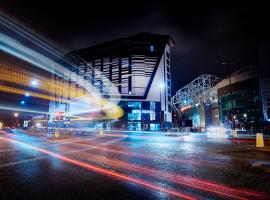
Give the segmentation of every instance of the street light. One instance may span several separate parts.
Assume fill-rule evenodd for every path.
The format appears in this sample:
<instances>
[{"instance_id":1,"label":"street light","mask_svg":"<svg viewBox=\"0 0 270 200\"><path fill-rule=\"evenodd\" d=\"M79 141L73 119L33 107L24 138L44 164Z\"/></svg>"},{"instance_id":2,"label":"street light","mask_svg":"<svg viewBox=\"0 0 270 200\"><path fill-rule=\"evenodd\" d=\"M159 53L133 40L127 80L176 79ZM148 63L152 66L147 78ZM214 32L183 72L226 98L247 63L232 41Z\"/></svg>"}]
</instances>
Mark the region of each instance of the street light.
<instances>
[{"instance_id":1,"label":"street light","mask_svg":"<svg viewBox=\"0 0 270 200\"><path fill-rule=\"evenodd\" d=\"M31 82L32 87L33 86L37 86L38 85L38 81L35 79L34 78Z\"/></svg>"},{"instance_id":2,"label":"street light","mask_svg":"<svg viewBox=\"0 0 270 200\"><path fill-rule=\"evenodd\" d=\"M25 96L28 97L30 96L30 93L25 93Z\"/></svg>"},{"instance_id":3,"label":"street light","mask_svg":"<svg viewBox=\"0 0 270 200\"><path fill-rule=\"evenodd\" d=\"M20 105L24 105L25 103L26 102L22 100L20 103L22 104Z\"/></svg>"},{"instance_id":4,"label":"street light","mask_svg":"<svg viewBox=\"0 0 270 200\"><path fill-rule=\"evenodd\" d=\"M16 119L14 122L14 127L16 127L18 123L18 119L19 113L15 112L13 115Z\"/></svg>"}]
</instances>

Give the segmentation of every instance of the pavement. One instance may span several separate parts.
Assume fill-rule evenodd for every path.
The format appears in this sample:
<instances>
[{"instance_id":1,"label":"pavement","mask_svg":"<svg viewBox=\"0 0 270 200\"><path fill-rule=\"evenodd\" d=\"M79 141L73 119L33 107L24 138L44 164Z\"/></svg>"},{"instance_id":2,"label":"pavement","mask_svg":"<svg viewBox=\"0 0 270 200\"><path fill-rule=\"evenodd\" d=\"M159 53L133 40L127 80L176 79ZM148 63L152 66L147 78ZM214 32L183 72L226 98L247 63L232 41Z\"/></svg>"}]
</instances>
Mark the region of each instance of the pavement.
<instances>
[{"instance_id":1,"label":"pavement","mask_svg":"<svg viewBox=\"0 0 270 200\"><path fill-rule=\"evenodd\" d=\"M270 199L270 173L268 169L270 158L270 152L255 148L255 139L237 139L222 137L212 135L194 134L182 136L167 136L161 133L127 132L107 132L102 136L94 134L66 138L52 139L40 138L28 135L19 130L0 132L0 199L110 199L214 199ZM265 145L270 147L270 141L266 138Z\"/></svg>"}]
</instances>

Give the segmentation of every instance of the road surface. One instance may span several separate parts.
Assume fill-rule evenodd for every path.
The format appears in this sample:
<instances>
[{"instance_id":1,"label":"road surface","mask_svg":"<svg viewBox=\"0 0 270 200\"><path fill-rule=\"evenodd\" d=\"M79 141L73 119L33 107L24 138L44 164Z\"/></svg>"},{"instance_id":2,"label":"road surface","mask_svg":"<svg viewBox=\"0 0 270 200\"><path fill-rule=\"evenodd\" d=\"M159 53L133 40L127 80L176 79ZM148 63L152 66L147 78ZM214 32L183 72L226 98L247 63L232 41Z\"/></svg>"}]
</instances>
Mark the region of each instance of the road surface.
<instances>
[{"instance_id":1,"label":"road surface","mask_svg":"<svg viewBox=\"0 0 270 200\"><path fill-rule=\"evenodd\" d=\"M101 136L95 134L65 139L52 139L40 138L24 134L19 130L12 130L0 132L0 199L95 199L190 199L270 199L270 172L268 168L270 161L270 152L255 150L254 145L254 140L244 139L212 138L205 135L195 135L174 137L156 133L130 132L107 132ZM265 141L268 146L270 141Z\"/></svg>"}]
</instances>

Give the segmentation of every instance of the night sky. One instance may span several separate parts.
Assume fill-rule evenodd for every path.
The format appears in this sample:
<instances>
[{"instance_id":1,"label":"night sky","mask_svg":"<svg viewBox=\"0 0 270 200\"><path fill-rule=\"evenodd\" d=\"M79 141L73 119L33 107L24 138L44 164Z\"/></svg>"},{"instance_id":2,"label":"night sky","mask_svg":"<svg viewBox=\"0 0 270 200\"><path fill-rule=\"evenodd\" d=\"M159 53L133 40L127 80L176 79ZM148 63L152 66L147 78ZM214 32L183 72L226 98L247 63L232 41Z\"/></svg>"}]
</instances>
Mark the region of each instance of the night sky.
<instances>
[{"instance_id":1,"label":"night sky","mask_svg":"<svg viewBox=\"0 0 270 200\"><path fill-rule=\"evenodd\" d=\"M188 3L167 0L162 3L155 1L105 1L99 0L98 3L94 1L88 1L88 4L77 1L58 3L46 1L17 1L9 0L0 2L2 10L14 17L55 43L68 51L87 47L121 37L127 37L140 32L146 32L171 35L177 44L172 50L172 67L173 93L192 80L203 73L210 73L222 77L228 74L228 69L220 63L224 60L232 62L232 70L247 66L247 65L256 64L258 47L269 39L269 34L266 30L269 28L268 13L268 6L260 4L255 5L247 2L239 3L224 1L224 3L199 3L195 1Z\"/></svg>"}]
</instances>

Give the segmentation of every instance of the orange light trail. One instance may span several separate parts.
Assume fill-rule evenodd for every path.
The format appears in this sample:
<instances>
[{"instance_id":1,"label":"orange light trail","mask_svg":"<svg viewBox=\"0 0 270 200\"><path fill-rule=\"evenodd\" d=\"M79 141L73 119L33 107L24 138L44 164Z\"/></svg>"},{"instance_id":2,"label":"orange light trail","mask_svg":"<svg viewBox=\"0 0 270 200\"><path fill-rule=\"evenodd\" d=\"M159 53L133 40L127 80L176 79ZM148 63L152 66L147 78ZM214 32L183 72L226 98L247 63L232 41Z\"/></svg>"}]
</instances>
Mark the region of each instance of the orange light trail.
<instances>
[{"instance_id":1,"label":"orange light trail","mask_svg":"<svg viewBox=\"0 0 270 200\"><path fill-rule=\"evenodd\" d=\"M194 200L198 199L192 196L188 195L187 195L175 190L167 188L164 188L157 185L141 179L132 177L129 176L121 173L115 172L99 167L83 162L69 158L59 154L52 152L48 150L31 145L23 142L12 139L4 138L5 137L0 137L0 139L14 143L20 144L26 147L28 147L43 153L54 157L71 164L85 169L103 174L112 177L122 180L135 183L151 189L153 189L181 198L189 200Z\"/></svg>"}]
</instances>

